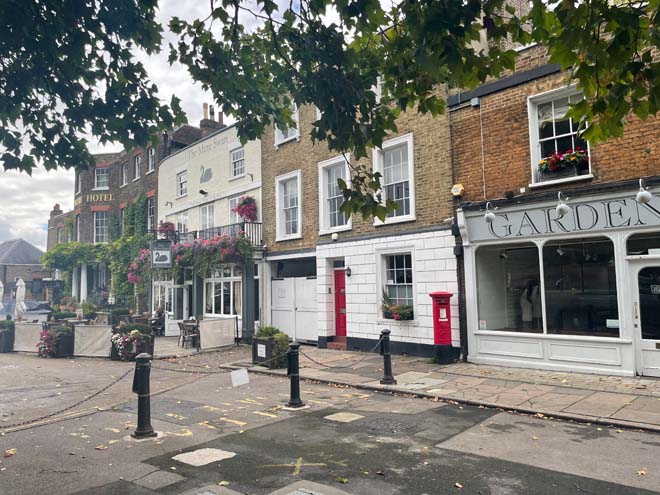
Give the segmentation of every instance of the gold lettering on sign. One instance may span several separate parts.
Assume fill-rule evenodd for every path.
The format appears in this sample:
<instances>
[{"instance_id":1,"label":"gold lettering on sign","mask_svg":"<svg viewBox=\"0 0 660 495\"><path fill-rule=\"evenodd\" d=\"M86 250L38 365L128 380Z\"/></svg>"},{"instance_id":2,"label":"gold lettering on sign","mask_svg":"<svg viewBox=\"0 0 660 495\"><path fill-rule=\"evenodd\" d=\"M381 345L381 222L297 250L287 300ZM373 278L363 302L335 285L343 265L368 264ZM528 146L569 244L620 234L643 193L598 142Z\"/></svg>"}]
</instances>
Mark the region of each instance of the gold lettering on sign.
<instances>
[{"instance_id":1,"label":"gold lettering on sign","mask_svg":"<svg viewBox=\"0 0 660 495\"><path fill-rule=\"evenodd\" d=\"M113 201L114 197L112 193L98 193L94 194L87 194L86 199L87 202L100 202Z\"/></svg>"}]
</instances>

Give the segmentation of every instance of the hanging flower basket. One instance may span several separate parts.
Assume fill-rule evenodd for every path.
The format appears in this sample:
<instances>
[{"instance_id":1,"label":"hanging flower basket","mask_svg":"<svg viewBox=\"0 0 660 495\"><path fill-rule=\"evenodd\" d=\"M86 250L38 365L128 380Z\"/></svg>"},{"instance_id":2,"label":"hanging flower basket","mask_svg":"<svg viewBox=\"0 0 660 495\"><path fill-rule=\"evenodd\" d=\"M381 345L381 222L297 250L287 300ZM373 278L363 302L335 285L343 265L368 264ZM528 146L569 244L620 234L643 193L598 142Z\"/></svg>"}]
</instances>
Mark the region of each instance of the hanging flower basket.
<instances>
[{"instance_id":1,"label":"hanging flower basket","mask_svg":"<svg viewBox=\"0 0 660 495\"><path fill-rule=\"evenodd\" d=\"M176 236L176 225L171 222L163 222L161 221L156 229L158 234L162 237L167 239L174 240Z\"/></svg>"},{"instance_id":2,"label":"hanging flower basket","mask_svg":"<svg viewBox=\"0 0 660 495\"><path fill-rule=\"evenodd\" d=\"M231 210L236 213L240 216L242 220L248 222L252 222L256 221L257 216L256 205L256 201L254 197L250 196L242 196L236 206Z\"/></svg>"}]
</instances>

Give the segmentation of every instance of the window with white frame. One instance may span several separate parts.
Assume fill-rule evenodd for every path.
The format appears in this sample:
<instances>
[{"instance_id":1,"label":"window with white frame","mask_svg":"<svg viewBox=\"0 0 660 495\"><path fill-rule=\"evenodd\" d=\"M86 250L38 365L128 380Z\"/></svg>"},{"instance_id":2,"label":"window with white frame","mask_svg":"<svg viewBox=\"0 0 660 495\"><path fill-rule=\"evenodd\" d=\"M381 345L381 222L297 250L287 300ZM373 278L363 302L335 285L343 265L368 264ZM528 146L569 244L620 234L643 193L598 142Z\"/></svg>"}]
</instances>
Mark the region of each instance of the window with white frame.
<instances>
[{"instance_id":1,"label":"window with white frame","mask_svg":"<svg viewBox=\"0 0 660 495\"><path fill-rule=\"evenodd\" d=\"M58 244L62 243L62 230L64 230L60 227L58 227L56 231L56 243Z\"/></svg>"},{"instance_id":2,"label":"window with white frame","mask_svg":"<svg viewBox=\"0 0 660 495\"><path fill-rule=\"evenodd\" d=\"M155 228L155 202L153 197L147 198L147 230L152 232Z\"/></svg>"},{"instance_id":3,"label":"window with white frame","mask_svg":"<svg viewBox=\"0 0 660 495\"><path fill-rule=\"evenodd\" d=\"M177 197L181 197L187 195L187 185L188 179L187 174L187 170L185 170L178 173L177 172L176 179L177 193Z\"/></svg>"},{"instance_id":4,"label":"window with white frame","mask_svg":"<svg viewBox=\"0 0 660 495\"><path fill-rule=\"evenodd\" d=\"M338 183L339 178L347 183L350 174L347 160L342 156L319 163L319 211L320 229L321 233L326 233L338 230L345 230L350 228L350 221L340 209L344 201L342 191Z\"/></svg>"},{"instance_id":5,"label":"window with white frame","mask_svg":"<svg viewBox=\"0 0 660 495\"><path fill-rule=\"evenodd\" d=\"M281 129L277 127L275 129L275 144L276 148L279 145L294 139L298 139L300 137L299 122L299 111L296 104L292 103L291 107L292 115L292 119L296 127L286 128Z\"/></svg>"},{"instance_id":6,"label":"window with white frame","mask_svg":"<svg viewBox=\"0 0 660 495\"><path fill-rule=\"evenodd\" d=\"M232 177L238 177L244 175L245 171L244 149L243 147L230 151L231 161L231 171Z\"/></svg>"},{"instance_id":7,"label":"window with white frame","mask_svg":"<svg viewBox=\"0 0 660 495\"><path fill-rule=\"evenodd\" d=\"M82 176L80 172L78 172L76 177L75 190L75 194L79 194L81 192Z\"/></svg>"},{"instance_id":8,"label":"window with white frame","mask_svg":"<svg viewBox=\"0 0 660 495\"><path fill-rule=\"evenodd\" d=\"M214 227L214 207L213 203L208 205L205 205L200 208L200 221L201 229L204 230L210 229Z\"/></svg>"},{"instance_id":9,"label":"window with white frame","mask_svg":"<svg viewBox=\"0 0 660 495\"><path fill-rule=\"evenodd\" d=\"M528 98L528 105L530 132L530 147L532 163L532 183L537 183L571 178L591 174L588 142L583 139L581 133L584 129L579 123L566 115L570 105L580 102L584 97L576 88L564 88Z\"/></svg>"},{"instance_id":10,"label":"window with white frame","mask_svg":"<svg viewBox=\"0 0 660 495\"><path fill-rule=\"evenodd\" d=\"M410 320L414 319L414 297L413 276L412 255L409 253L397 253L382 256L384 273L382 303L383 317L387 319L402 320Z\"/></svg>"},{"instance_id":11,"label":"window with white frame","mask_svg":"<svg viewBox=\"0 0 660 495\"><path fill-rule=\"evenodd\" d=\"M151 172L155 170L155 150L153 147L149 147L147 151L148 159L148 168L147 172Z\"/></svg>"},{"instance_id":12,"label":"window with white frame","mask_svg":"<svg viewBox=\"0 0 660 495\"><path fill-rule=\"evenodd\" d=\"M80 215L76 215L75 220L75 239L76 243L81 241L80 230L81 225L80 224Z\"/></svg>"},{"instance_id":13,"label":"window with white frame","mask_svg":"<svg viewBox=\"0 0 660 495\"><path fill-rule=\"evenodd\" d=\"M186 212L182 212L177 215L176 220L176 224L179 234L184 234L188 232L188 213Z\"/></svg>"},{"instance_id":14,"label":"window with white frame","mask_svg":"<svg viewBox=\"0 0 660 495\"><path fill-rule=\"evenodd\" d=\"M392 201L397 205L396 209L387 214L386 222L415 220L414 181L413 143L413 134L409 134L384 142L381 149L374 150L374 170L381 172L382 199Z\"/></svg>"},{"instance_id":15,"label":"window with white frame","mask_svg":"<svg viewBox=\"0 0 660 495\"><path fill-rule=\"evenodd\" d=\"M134 156L134 169L133 180L137 180L140 178L141 174L141 168L142 156L141 154Z\"/></svg>"},{"instance_id":16,"label":"window with white frame","mask_svg":"<svg viewBox=\"0 0 660 495\"><path fill-rule=\"evenodd\" d=\"M218 270L214 271L210 278L205 279L204 304L205 314L210 315L240 315L242 308L242 268L238 265L224 265Z\"/></svg>"},{"instance_id":17,"label":"window with white frame","mask_svg":"<svg viewBox=\"0 0 660 495\"><path fill-rule=\"evenodd\" d=\"M120 185L124 186L128 184L129 177L128 170L128 163L123 163L122 166L122 184Z\"/></svg>"},{"instance_id":18,"label":"window with white frame","mask_svg":"<svg viewBox=\"0 0 660 495\"><path fill-rule=\"evenodd\" d=\"M95 211L94 214L94 243L108 243L108 225L107 212L103 211Z\"/></svg>"},{"instance_id":19,"label":"window with white frame","mask_svg":"<svg viewBox=\"0 0 660 495\"><path fill-rule=\"evenodd\" d=\"M301 206L300 202L301 196L301 177L299 170L276 178L276 213L277 239L282 240L293 238L298 238L302 236L302 228Z\"/></svg>"},{"instance_id":20,"label":"window with white frame","mask_svg":"<svg viewBox=\"0 0 660 495\"><path fill-rule=\"evenodd\" d=\"M241 197L240 195L229 198L228 202L229 204L229 224L234 224L241 223L241 218L237 212L233 210L238 206Z\"/></svg>"},{"instance_id":21,"label":"window with white frame","mask_svg":"<svg viewBox=\"0 0 660 495\"><path fill-rule=\"evenodd\" d=\"M95 184L94 189L109 189L109 181L110 171L108 167L95 168Z\"/></svg>"}]
</instances>

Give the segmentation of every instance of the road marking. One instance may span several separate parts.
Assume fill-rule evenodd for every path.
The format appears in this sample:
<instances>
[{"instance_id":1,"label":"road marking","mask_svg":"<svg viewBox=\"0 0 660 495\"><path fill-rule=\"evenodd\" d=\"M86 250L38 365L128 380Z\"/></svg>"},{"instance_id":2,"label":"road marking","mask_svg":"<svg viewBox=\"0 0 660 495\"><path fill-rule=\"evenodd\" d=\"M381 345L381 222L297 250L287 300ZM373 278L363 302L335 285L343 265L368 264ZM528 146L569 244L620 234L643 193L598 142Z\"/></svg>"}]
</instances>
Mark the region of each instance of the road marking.
<instances>
[{"instance_id":1,"label":"road marking","mask_svg":"<svg viewBox=\"0 0 660 495\"><path fill-rule=\"evenodd\" d=\"M272 414L264 412L256 411L251 412L254 414L255 414L272 418L277 418L279 417L275 414Z\"/></svg>"},{"instance_id":2,"label":"road marking","mask_svg":"<svg viewBox=\"0 0 660 495\"><path fill-rule=\"evenodd\" d=\"M305 463L302 456L297 459L298 460L285 464L275 464L262 466L266 468L279 467L292 467L293 469L292 476L299 476L301 471L301 467L327 467L327 463Z\"/></svg>"},{"instance_id":3,"label":"road marking","mask_svg":"<svg viewBox=\"0 0 660 495\"><path fill-rule=\"evenodd\" d=\"M228 422L236 425L241 427L247 425L247 423L242 421L234 420L228 418L222 417L216 419Z\"/></svg>"},{"instance_id":4,"label":"road marking","mask_svg":"<svg viewBox=\"0 0 660 495\"><path fill-rule=\"evenodd\" d=\"M239 402L252 405L265 405L262 403L254 400L248 399L240 399L236 401Z\"/></svg>"}]
</instances>

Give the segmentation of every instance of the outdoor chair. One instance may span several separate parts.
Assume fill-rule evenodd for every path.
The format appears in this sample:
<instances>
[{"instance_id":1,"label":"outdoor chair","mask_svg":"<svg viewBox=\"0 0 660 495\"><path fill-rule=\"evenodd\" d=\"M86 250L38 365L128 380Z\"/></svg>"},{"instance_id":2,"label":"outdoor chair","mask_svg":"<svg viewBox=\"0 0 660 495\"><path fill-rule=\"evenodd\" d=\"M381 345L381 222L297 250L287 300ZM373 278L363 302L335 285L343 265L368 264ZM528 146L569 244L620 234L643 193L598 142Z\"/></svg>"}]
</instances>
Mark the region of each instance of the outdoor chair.
<instances>
[{"instance_id":1,"label":"outdoor chair","mask_svg":"<svg viewBox=\"0 0 660 495\"><path fill-rule=\"evenodd\" d=\"M180 340L182 348L186 348L188 343L191 342L195 345L199 352L200 346L200 334L198 330L196 322L185 321L178 323L181 333Z\"/></svg>"}]
</instances>

